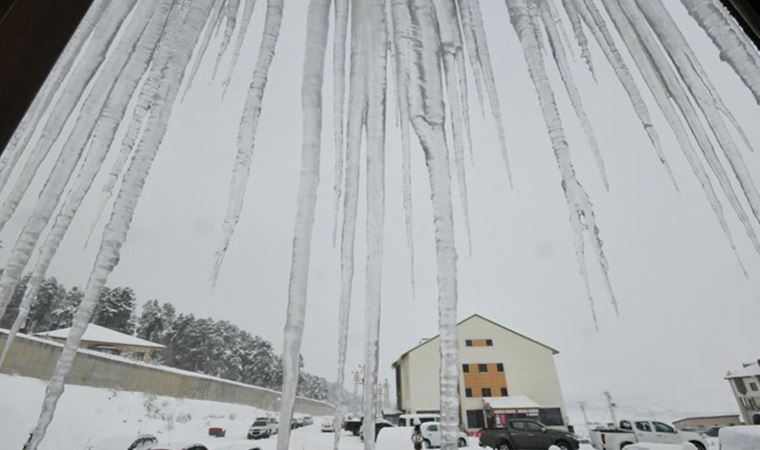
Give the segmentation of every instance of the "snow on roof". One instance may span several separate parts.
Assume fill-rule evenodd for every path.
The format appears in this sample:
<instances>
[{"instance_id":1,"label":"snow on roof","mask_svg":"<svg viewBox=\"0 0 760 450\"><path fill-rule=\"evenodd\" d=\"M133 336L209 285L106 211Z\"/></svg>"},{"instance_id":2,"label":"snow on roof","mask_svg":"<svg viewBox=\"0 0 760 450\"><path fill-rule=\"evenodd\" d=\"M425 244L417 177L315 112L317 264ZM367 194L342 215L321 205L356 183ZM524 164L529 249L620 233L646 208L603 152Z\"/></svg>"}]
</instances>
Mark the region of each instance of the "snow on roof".
<instances>
[{"instance_id":1,"label":"snow on roof","mask_svg":"<svg viewBox=\"0 0 760 450\"><path fill-rule=\"evenodd\" d=\"M542 407L527 396L508 396L506 397L484 397L483 401L488 404L491 408L496 410L509 409L537 409Z\"/></svg>"},{"instance_id":2,"label":"snow on roof","mask_svg":"<svg viewBox=\"0 0 760 450\"><path fill-rule=\"evenodd\" d=\"M165 348L165 346L142 339L104 327L94 324L90 324L82 337L82 341L94 342L108 344L116 344L140 347L161 348ZM66 339L71 328L60 329L41 333L36 333L35 336L51 338Z\"/></svg>"},{"instance_id":3,"label":"snow on roof","mask_svg":"<svg viewBox=\"0 0 760 450\"><path fill-rule=\"evenodd\" d=\"M755 376L760 376L760 361L759 361L746 365L740 369L732 370L728 372L726 378L739 378Z\"/></svg>"}]
</instances>

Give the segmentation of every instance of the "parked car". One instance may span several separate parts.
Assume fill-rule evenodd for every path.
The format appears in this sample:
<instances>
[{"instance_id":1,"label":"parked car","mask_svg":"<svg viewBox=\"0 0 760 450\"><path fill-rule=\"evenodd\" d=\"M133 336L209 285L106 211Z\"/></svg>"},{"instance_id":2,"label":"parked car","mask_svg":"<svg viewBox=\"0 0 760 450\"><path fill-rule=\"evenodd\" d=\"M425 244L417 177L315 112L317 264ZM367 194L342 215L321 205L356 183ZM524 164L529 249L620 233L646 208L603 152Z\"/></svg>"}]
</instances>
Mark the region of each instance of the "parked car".
<instances>
[{"instance_id":1,"label":"parked car","mask_svg":"<svg viewBox=\"0 0 760 450\"><path fill-rule=\"evenodd\" d=\"M306 426L313 425L314 422L312 417L308 415L304 415L302 419L303 426Z\"/></svg>"},{"instance_id":2,"label":"parked car","mask_svg":"<svg viewBox=\"0 0 760 450\"><path fill-rule=\"evenodd\" d=\"M325 418L322 422L320 427L322 432L334 432L334 423L332 418Z\"/></svg>"},{"instance_id":3,"label":"parked car","mask_svg":"<svg viewBox=\"0 0 760 450\"><path fill-rule=\"evenodd\" d=\"M210 436L217 437L225 437L226 435L226 431L224 428L215 426L213 427L209 427L208 431L208 435Z\"/></svg>"},{"instance_id":4,"label":"parked car","mask_svg":"<svg viewBox=\"0 0 760 450\"><path fill-rule=\"evenodd\" d=\"M173 442L171 443L162 443L150 448L150 450L209 450L209 448L202 444L197 443L177 442Z\"/></svg>"},{"instance_id":5,"label":"parked car","mask_svg":"<svg viewBox=\"0 0 760 450\"><path fill-rule=\"evenodd\" d=\"M375 422L375 438L373 439L377 440L378 435L382 429L390 427L394 427L394 425L388 421L386 420L380 419ZM360 436L361 440L364 440L363 426L360 432Z\"/></svg>"},{"instance_id":6,"label":"parked car","mask_svg":"<svg viewBox=\"0 0 760 450\"><path fill-rule=\"evenodd\" d=\"M400 427L410 427L415 425L420 424L431 422L440 422L441 418L439 414L404 414L400 416L397 425Z\"/></svg>"},{"instance_id":7,"label":"parked car","mask_svg":"<svg viewBox=\"0 0 760 450\"><path fill-rule=\"evenodd\" d=\"M428 422L422 424L420 427L421 432L424 439L424 444L425 448L434 448L441 447L442 436L440 423L436 422ZM459 448L468 446L467 439L467 435L460 431L457 441Z\"/></svg>"},{"instance_id":8,"label":"parked car","mask_svg":"<svg viewBox=\"0 0 760 450\"><path fill-rule=\"evenodd\" d=\"M343 424L343 430L350 432L355 436L359 436L360 430L361 430L362 420L358 418L350 418L345 420Z\"/></svg>"},{"instance_id":9,"label":"parked car","mask_svg":"<svg viewBox=\"0 0 760 450\"><path fill-rule=\"evenodd\" d=\"M254 439L267 438L278 432L278 422L276 418L272 417L259 417L254 422L249 429L247 435L247 439Z\"/></svg>"},{"instance_id":10,"label":"parked car","mask_svg":"<svg viewBox=\"0 0 760 450\"><path fill-rule=\"evenodd\" d=\"M567 432L550 429L539 422L527 419L514 419L507 422L507 428L492 428L482 430L479 441L481 447L487 446L500 450L546 450L553 444L563 450L577 450L580 445L575 435Z\"/></svg>"},{"instance_id":11,"label":"parked car","mask_svg":"<svg viewBox=\"0 0 760 450\"><path fill-rule=\"evenodd\" d=\"M134 434L126 434L124 435L120 435L112 436L106 440L93 445L88 445L84 450L110 450L116 448L130 450L150 450L158 443L158 439L151 435L140 435L136 437Z\"/></svg>"},{"instance_id":12,"label":"parked car","mask_svg":"<svg viewBox=\"0 0 760 450\"><path fill-rule=\"evenodd\" d=\"M590 432L590 439L593 447L598 450L620 450L629 445L636 443L647 443L680 444L688 442L692 444L699 450L705 450L709 447L703 436L697 432L678 431L673 426L660 421L640 420L621 420L617 428L599 428Z\"/></svg>"}]
</instances>

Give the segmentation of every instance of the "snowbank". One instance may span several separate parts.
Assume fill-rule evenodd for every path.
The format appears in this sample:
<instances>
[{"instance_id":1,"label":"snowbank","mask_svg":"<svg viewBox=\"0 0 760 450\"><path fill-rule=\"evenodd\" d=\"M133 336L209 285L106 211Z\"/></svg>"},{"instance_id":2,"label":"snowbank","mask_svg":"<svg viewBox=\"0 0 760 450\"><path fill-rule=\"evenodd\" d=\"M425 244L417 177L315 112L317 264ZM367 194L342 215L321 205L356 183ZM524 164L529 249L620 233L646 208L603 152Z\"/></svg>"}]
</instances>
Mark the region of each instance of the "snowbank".
<instances>
[{"instance_id":1,"label":"snowbank","mask_svg":"<svg viewBox=\"0 0 760 450\"><path fill-rule=\"evenodd\" d=\"M668 444L646 443L638 443L626 447L626 450L697 450L695 446L691 443L675 444Z\"/></svg>"},{"instance_id":2,"label":"snowbank","mask_svg":"<svg viewBox=\"0 0 760 450\"><path fill-rule=\"evenodd\" d=\"M390 427L381 430L377 437L375 450L391 450L408 449L413 448L411 437L413 429L412 427Z\"/></svg>"},{"instance_id":3,"label":"snowbank","mask_svg":"<svg viewBox=\"0 0 760 450\"><path fill-rule=\"evenodd\" d=\"M725 427L720 429L719 434L719 438L721 445L721 450L755 450L760 449L760 426L737 426L733 427Z\"/></svg>"}]
</instances>

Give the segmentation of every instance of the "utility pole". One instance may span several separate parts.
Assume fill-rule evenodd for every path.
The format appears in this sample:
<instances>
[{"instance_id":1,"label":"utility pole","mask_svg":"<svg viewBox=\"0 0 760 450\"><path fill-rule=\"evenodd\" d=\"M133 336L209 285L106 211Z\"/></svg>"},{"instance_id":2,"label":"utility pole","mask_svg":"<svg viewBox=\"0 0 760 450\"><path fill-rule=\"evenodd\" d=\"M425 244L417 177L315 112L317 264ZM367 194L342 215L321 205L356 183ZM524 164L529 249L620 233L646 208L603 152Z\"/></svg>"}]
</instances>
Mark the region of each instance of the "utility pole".
<instances>
[{"instance_id":1,"label":"utility pole","mask_svg":"<svg viewBox=\"0 0 760 450\"><path fill-rule=\"evenodd\" d=\"M609 391L605 391L604 394L605 398L606 398L610 414L612 420L613 426L617 426L617 421L615 413L615 409L617 405L613 400L611 395Z\"/></svg>"},{"instance_id":2,"label":"utility pole","mask_svg":"<svg viewBox=\"0 0 760 450\"><path fill-rule=\"evenodd\" d=\"M584 421L585 424L588 431L590 431L591 428L587 414L586 407L586 402L579 402L579 405L583 415Z\"/></svg>"}]
</instances>

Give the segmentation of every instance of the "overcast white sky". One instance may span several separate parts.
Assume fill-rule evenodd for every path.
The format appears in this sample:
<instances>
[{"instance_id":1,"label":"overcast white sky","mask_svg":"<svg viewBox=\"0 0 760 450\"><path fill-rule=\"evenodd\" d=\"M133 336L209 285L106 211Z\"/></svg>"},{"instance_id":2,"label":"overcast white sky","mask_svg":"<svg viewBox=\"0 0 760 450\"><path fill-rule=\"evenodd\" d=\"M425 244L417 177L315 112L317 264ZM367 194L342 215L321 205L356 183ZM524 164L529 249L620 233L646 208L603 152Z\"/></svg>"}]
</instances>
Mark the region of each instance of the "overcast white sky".
<instances>
[{"instance_id":1,"label":"overcast white sky","mask_svg":"<svg viewBox=\"0 0 760 450\"><path fill-rule=\"evenodd\" d=\"M508 190L492 121L480 115L474 95L472 101L475 160L468 168L473 248L469 256L458 214L460 319L476 312L558 349L557 363L566 401L601 402L601 391L610 389L621 404L658 405L682 411L733 412L736 408L723 374L743 361L760 358L754 336L760 314L760 261L732 215L727 213L750 277L745 279L669 129L651 100L650 107L682 191L680 195L673 190L621 87L596 46L592 48L600 83L595 84L578 57L572 64L607 165L611 189L605 192L580 129L563 91L558 96L578 173L594 203L621 308L620 317L598 296L601 331L595 331L576 263L560 179L525 64L503 2L486 1L483 6L508 139L515 189ZM176 106L170 128L142 197L121 261L108 284L133 286L142 302L152 298L174 303L179 310L230 321L281 346L285 313L300 150L300 77L304 43L306 2L289 2L265 97L245 208L215 290L211 293L208 281L225 207L240 111L256 55L265 5L259 1L247 45L225 102L221 102L219 81L209 82L216 51L213 47L185 102ZM398 135L390 124L387 152L387 209L380 375L393 381L390 364L404 351L437 332L437 300L429 192L422 152L416 149L413 156L417 297L412 299L404 237ZM302 351L308 371L335 379L339 254L331 243L333 162L331 116L331 75L326 75L322 170L313 247L307 323ZM677 1L667 3L729 105L755 144L760 143L759 106ZM90 197L49 272L68 285L85 284L95 249L81 250L96 202ZM359 226L355 299L352 310L349 369L361 362L363 346L363 228ZM31 204L27 201L1 240L11 242ZM743 153L753 174L759 174L757 154Z\"/></svg>"}]
</instances>

